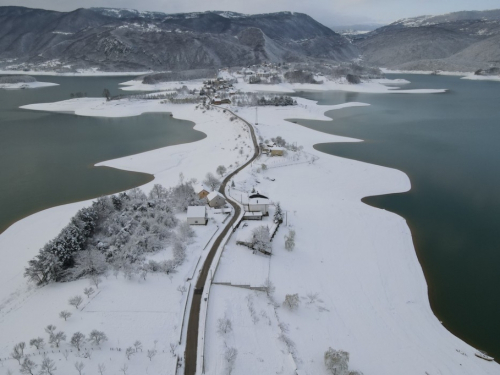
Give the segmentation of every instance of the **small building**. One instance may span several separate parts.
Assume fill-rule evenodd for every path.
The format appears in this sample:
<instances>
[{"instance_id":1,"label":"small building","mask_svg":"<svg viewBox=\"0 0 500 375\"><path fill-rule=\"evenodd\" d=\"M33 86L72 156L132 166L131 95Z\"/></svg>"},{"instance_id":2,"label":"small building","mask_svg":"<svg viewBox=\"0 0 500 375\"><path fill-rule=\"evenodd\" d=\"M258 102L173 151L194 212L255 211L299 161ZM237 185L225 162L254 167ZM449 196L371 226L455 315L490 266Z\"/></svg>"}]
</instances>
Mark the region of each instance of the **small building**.
<instances>
[{"instance_id":1,"label":"small building","mask_svg":"<svg viewBox=\"0 0 500 375\"><path fill-rule=\"evenodd\" d=\"M214 99L213 101L212 99L212 104L216 105L227 104L231 104L231 101L228 99Z\"/></svg>"},{"instance_id":2,"label":"small building","mask_svg":"<svg viewBox=\"0 0 500 375\"><path fill-rule=\"evenodd\" d=\"M194 188L196 194L198 195L199 199L203 199L207 197L210 193L208 189L203 185L199 185Z\"/></svg>"},{"instance_id":3,"label":"small building","mask_svg":"<svg viewBox=\"0 0 500 375\"><path fill-rule=\"evenodd\" d=\"M245 212L243 216L243 220L262 220L263 215L262 212Z\"/></svg>"},{"instance_id":4,"label":"small building","mask_svg":"<svg viewBox=\"0 0 500 375\"><path fill-rule=\"evenodd\" d=\"M270 155L273 156L283 156L284 154L284 148L280 147L271 147L270 149L269 147Z\"/></svg>"},{"instance_id":5,"label":"small building","mask_svg":"<svg viewBox=\"0 0 500 375\"><path fill-rule=\"evenodd\" d=\"M221 193L214 191L210 193L209 193L207 197L208 203L210 207L214 207L217 208L221 207L225 205L226 201L224 197Z\"/></svg>"},{"instance_id":6,"label":"small building","mask_svg":"<svg viewBox=\"0 0 500 375\"><path fill-rule=\"evenodd\" d=\"M208 220L207 218L207 214L206 207L204 206L188 206L187 213L187 223L191 225L206 225Z\"/></svg>"}]
</instances>

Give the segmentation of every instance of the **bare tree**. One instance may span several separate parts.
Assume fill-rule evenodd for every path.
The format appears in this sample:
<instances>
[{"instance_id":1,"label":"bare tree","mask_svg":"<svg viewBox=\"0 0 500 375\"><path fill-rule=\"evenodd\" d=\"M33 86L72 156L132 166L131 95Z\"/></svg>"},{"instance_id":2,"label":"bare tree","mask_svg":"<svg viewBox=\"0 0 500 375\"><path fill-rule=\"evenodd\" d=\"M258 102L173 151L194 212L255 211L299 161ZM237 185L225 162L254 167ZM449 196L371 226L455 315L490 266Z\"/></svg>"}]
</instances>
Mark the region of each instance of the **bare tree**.
<instances>
[{"instance_id":1,"label":"bare tree","mask_svg":"<svg viewBox=\"0 0 500 375\"><path fill-rule=\"evenodd\" d=\"M21 374L32 375L34 375L35 368L39 366L34 362L28 358L24 358L24 359L21 365L21 369L20 370Z\"/></svg>"},{"instance_id":2,"label":"bare tree","mask_svg":"<svg viewBox=\"0 0 500 375\"><path fill-rule=\"evenodd\" d=\"M92 285L94 285L98 290L99 288L100 283L101 285L102 279L98 275L95 274L91 276L90 280Z\"/></svg>"},{"instance_id":3,"label":"bare tree","mask_svg":"<svg viewBox=\"0 0 500 375\"><path fill-rule=\"evenodd\" d=\"M104 373L106 369L105 364L103 363L99 364L98 365L98 371L100 375L104 375Z\"/></svg>"},{"instance_id":4,"label":"bare tree","mask_svg":"<svg viewBox=\"0 0 500 375\"><path fill-rule=\"evenodd\" d=\"M98 345L102 342L107 341L108 339L104 332L96 330L92 330L90 334L89 335L89 339L87 339L93 343L93 344Z\"/></svg>"},{"instance_id":5,"label":"bare tree","mask_svg":"<svg viewBox=\"0 0 500 375\"><path fill-rule=\"evenodd\" d=\"M348 375L348 371L349 353L341 350L335 350L330 347L324 354L324 359L325 365L328 371L333 375Z\"/></svg>"},{"instance_id":6,"label":"bare tree","mask_svg":"<svg viewBox=\"0 0 500 375\"><path fill-rule=\"evenodd\" d=\"M82 372L85 366L83 362L75 362L74 366L77 371L79 375L82 375Z\"/></svg>"},{"instance_id":7,"label":"bare tree","mask_svg":"<svg viewBox=\"0 0 500 375\"><path fill-rule=\"evenodd\" d=\"M69 352L66 350L62 352L63 356L65 357L66 361L68 360Z\"/></svg>"},{"instance_id":8,"label":"bare tree","mask_svg":"<svg viewBox=\"0 0 500 375\"><path fill-rule=\"evenodd\" d=\"M48 325L45 329L46 333L50 334L49 335L49 337L53 336L56 329L56 326L52 325Z\"/></svg>"},{"instance_id":9,"label":"bare tree","mask_svg":"<svg viewBox=\"0 0 500 375\"><path fill-rule=\"evenodd\" d=\"M221 176L221 177L225 174L227 170L225 166L221 165L219 165L216 170L217 174Z\"/></svg>"},{"instance_id":10,"label":"bare tree","mask_svg":"<svg viewBox=\"0 0 500 375\"><path fill-rule=\"evenodd\" d=\"M180 284L177 289L177 291L181 292L182 296L187 290L187 288L183 285L181 286Z\"/></svg>"},{"instance_id":11,"label":"bare tree","mask_svg":"<svg viewBox=\"0 0 500 375\"><path fill-rule=\"evenodd\" d=\"M64 319L66 322L67 320L72 314L68 311L65 310L60 312L59 317Z\"/></svg>"},{"instance_id":12,"label":"bare tree","mask_svg":"<svg viewBox=\"0 0 500 375\"><path fill-rule=\"evenodd\" d=\"M283 303L283 305L289 309L290 310L294 310L298 308L300 300L298 294L287 294Z\"/></svg>"},{"instance_id":13,"label":"bare tree","mask_svg":"<svg viewBox=\"0 0 500 375\"><path fill-rule=\"evenodd\" d=\"M310 304L315 303L318 299L319 296L318 293L314 293L310 292L311 293L307 293L308 302L306 303Z\"/></svg>"},{"instance_id":14,"label":"bare tree","mask_svg":"<svg viewBox=\"0 0 500 375\"><path fill-rule=\"evenodd\" d=\"M21 360L23 357L23 348L21 347L21 343L19 343L14 346L13 351L11 354L12 358L16 359L17 360L19 364L21 364Z\"/></svg>"},{"instance_id":15,"label":"bare tree","mask_svg":"<svg viewBox=\"0 0 500 375\"><path fill-rule=\"evenodd\" d=\"M157 353L158 352L154 349L150 349L152 350L147 350L147 356L150 360L151 362L153 358L154 358Z\"/></svg>"},{"instance_id":16,"label":"bare tree","mask_svg":"<svg viewBox=\"0 0 500 375\"><path fill-rule=\"evenodd\" d=\"M42 348L43 348L44 344L44 339L40 337L32 339L31 339L29 344L31 345L29 346L33 346L38 350Z\"/></svg>"},{"instance_id":17,"label":"bare tree","mask_svg":"<svg viewBox=\"0 0 500 375\"><path fill-rule=\"evenodd\" d=\"M135 354L136 353L134 349L135 348L129 347L128 347L125 352L125 354L128 360L130 360L131 356Z\"/></svg>"},{"instance_id":18,"label":"bare tree","mask_svg":"<svg viewBox=\"0 0 500 375\"><path fill-rule=\"evenodd\" d=\"M76 347L79 352L82 345L85 341L85 335L80 332L75 332L77 333L74 333L70 341L70 344L75 347Z\"/></svg>"},{"instance_id":19,"label":"bare tree","mask_svg":"<svg viewBox=\"0 0 500 375\"><path fill-rule=\"evenodd\" d=\"M55 347L59 347L60 342L66 340L66 336L61 330L60 332L54 333L51 337L49 343L54 344L57 346Z\"/></svg>"},{"instance_id":20,"label":"bare tree","mask_svg":"<svg viewBox=\"0 0 500 375\"><path fill-rule=\"evenodd\" d=\"M232 373L237 356L238 352L236 348L232 347L228 347L225 352L224 354L224 358L226 362L226 369L227 375L229 375Z\"/></svg>"},{"instance_id":21,"label":"bare tree","mask_svg":"<svg viewBox=\"0 0 500 375\"><path fill-rule=\"evenodd\" d=\"M55 365L54 361L45 355L44 354L40 369L39 375L54 375L55 370L57 370L57 368Z\"/></svg>"},{"instance_id":22,"label":"bare tree","mask_svg":"<svg viewBox=\"0 0 500 375\"><path fill-rule=\"evenodd\" d=\"M84 294L88 297L86 298L90 298L91 295L95 293L95 290L91 287L84 289Z\"/></svg>"},{"instance_id":23,"label":"bare tree","mask_svg":"<svg viewBox=\"0 0 500 375\"><path fill-rule=\"evenodd\" d=\"M110 99L110 93L109 89L105 88L103 91L103 98L104 96L107 100L108 102Z\"/></svg>"},{"instance_id":24,"label":"bare tree","mask_svg":"<svg viewBox=\"0 0 500 375\"><path fill-rule=\"evenodd\" d=\"M232 324L231 320L225 317L223 318L218 319L218 330L217 330L219 334L223 335L231 331L232 331Z\"/></svg>"},{"instance_id":25,"label":"bare tree","mask_svg":"<svg viewBox=\"0 0 500 375\"><path fill-rule=\"evenodd\" d=\"M127 364L123 364L123 365L120 369L121 373L122 371L124 375L127 375L128 367L128 365Z\"/></svg>"},{"instance_id":26,"label":"bare tree","mask_svg":"<svg viewBox=\"0 0 500 375\"><path fill-rule=\"evenodd\" d=\"M135 351L135 352L142 351L142 347L143 349L142 343L138 340L136 340L133 345L134 345Z\"/></svg>"},{"instance_id":27,"label":"bare tree","mask_svg":"<svg viewBox=\"0 0 500 375\"><path fill-rule=\"evenodd\" d=\"M78 309L78 308L81 304L83 302L83 298L80 296L75 296L71 298L70 297L69 302L68 300L69 304L73 306Z\"/></svg>"},{"instance_id":28,"label":"bare tree","mask_svg":"<svg viewBox=\"0 0 500 375\"><path fill-rule=\"evenodd\" d=\"M268 278L267 277L263 285L263 286L265 289L265 291L268 296L269 297L273 295L275 291L276 288L275 287L271 280Z\"/></svg>"}]
</instances>

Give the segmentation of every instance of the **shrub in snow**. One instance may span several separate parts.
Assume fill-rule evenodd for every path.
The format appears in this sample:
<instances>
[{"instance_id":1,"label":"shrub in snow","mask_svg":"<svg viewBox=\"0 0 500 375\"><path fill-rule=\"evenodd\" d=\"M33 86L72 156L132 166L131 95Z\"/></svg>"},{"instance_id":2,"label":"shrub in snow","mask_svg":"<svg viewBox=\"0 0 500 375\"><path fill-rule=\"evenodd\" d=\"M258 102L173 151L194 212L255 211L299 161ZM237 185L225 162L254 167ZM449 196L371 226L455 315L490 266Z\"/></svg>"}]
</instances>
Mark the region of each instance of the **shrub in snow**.
<instances>
[{"instance_id":1,"label":"shrub in snow","mask_svg":"<svg viewBox=\"0 0 500 375\"><path fill-rule=\"evenodd\" d=\"M66 322L67 320L72 314L69 312L65 310L60 312L59 317L64 319Z\"/></svg>"},{"instance_id":2,"label":"shrub in snow","mask_svg":"<svg viewBox=\"0 0 500 375\"><path fill-rule=\"evenodd\" d=\"M174 358L176 355L176 350L178 346L176 343L170 343L170 352Z\"/></svg>"},{"instance_id":3,"label":"shrub in snow","mask_svg":"<svg viewBox=\"0 0 500 375\"><path fill-rule=\"evenodd\" d=\"M73 306L78 309L78 308L81 304L83 302L83 298L80 296L74 296L68 300L68 303L72 306Z\"/></svg>"},{"instance_id":4,"label":"shrub in snow","mask_svg":"<svg viewBox=\"0 0 500 375\"><path fill-rule=\"evenodd\" d=\"M134 345L135 352L138 352L140 349L142 352L142 343L138 340L136 340L133 345Z\"/></svg>"},{"instance_id":5,"label":"shrub in snow","mask_svg":"<svg viewBox=\"0 0 500 375\"><path fill-rule=\"evenodd\" d=\"M331 374L336 375L348 375L348 371L349 353L341 350L335 350L330 347L324 354L324 359L325 365L327 369Z\"/></svg>"},{"instance_id":6,"label":"shrub in snow","mask_svg":"<svg viewBox=\"0 0 500 375\"><path fill-rule=\"evenodd\" d=\"M295 245L295 232L294 230L290 230L288 234L289 235L285 235L285 249L289 251L291 251L294 249Z\"/></svg>"},{"instance_id":7,"label":"shrub in snow","mask_svg":"<svg viewBox=\"0 0 500 375\"><path fill-rule=\"evenodd\" d=\"M89 336L88 340L93 343L93 344L98 345L102 342L107 341L108 339L104 332L96 330L92 330Z\"/></svg>"},{"instance_id":8,"label":"shrub in snow","mask_svg":"<svg viewBox=\"0 0 500 375\"><path fill-rule=\"evenodd\" d=\"M38 366L35 362L32 361L28 358L24 358L23 362L22 362L20 370L21 374L35 375L35 371Z\"/></svg>"},{"instance_id":9,"label":"shrub in snow","mask_svg":"<svg viewBox=\"0 0 500 375\"><path fill-rule=\"evenodd\" d=\"M298 294L287 294L283 303L283 306L287 307L290 310L294 310L298 308L300 301Z\"/></svg>"},{"instance_id":10,"label":"shrub in snow","mask_svg":"<svg viewBox=\"0 0 500 375\"><path fill-rule=\"evenodd\" d=\"M106 368L105 364L103 363L99 364L98 365L98 371L100 375L104 375Z\"/></svg>"},{"instance_id":11,"label":"shrub in snow","mask_svg":"<svg viewBox=\"0 0 500 375\"><path fill-rule=\"evenodd\" d=\"M77 333L74 333L70 341L70 344L75 347L79 352L81 347L85 341L85 336L84 334L80 332L75 332Z\"/></svg>"},{"instance_id":12,"label":"shrub in snow","mask_svg":"<svg viewBox=\"0 0 500 375\"><path fill-rule=\"evenodd\" d=\"M123 365L120 369L121 372L125 375L127 375L128 367L128 365L127 364L123 364Z\"/></svg>"},{"instance_id":13,"label":"shrub in snow","mask_svg":"<svg viewBox=\"0 0 500 375\"><path fill-rule=\"evenodd\" d=\"M218 319L218 326L217 324L218 329L217 330L219 334L223 335L227 333L232 331L232 324L231 320L225 317L223 318Z\"/></svg>"}]
</instances>

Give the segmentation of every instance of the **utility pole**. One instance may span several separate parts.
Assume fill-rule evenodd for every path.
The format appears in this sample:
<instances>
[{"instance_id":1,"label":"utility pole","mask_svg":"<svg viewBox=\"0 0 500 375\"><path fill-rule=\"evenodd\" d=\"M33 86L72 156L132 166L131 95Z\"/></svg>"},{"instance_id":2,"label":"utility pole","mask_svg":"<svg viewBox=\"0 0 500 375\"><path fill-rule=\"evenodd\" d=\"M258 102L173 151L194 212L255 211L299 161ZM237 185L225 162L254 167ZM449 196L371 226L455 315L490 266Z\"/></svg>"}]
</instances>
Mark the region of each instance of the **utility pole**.
<instances>
[{"instance_id":1,"label":"utility pole","mask_svg":"<svg viewBox=\"0 0 500 375\"><path fill-rule=\"evenodd\" d=\"M255 125L258 125L258 108L256 105L256 120Z\"/></svg>"}]
</instances>

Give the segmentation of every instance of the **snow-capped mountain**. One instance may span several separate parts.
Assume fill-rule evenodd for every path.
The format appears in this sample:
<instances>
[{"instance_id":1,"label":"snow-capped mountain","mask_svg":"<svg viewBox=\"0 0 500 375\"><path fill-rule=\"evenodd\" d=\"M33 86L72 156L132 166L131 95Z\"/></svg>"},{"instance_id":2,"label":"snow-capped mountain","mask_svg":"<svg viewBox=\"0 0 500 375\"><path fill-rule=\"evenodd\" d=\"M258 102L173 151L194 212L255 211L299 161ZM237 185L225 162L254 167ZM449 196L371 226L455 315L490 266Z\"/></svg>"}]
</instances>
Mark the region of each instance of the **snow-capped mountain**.
<instances>
[{"instance_id":1,"label":"snow-capped mountain","mask_svg":"<svg viewBox=\"0 0 500 375\"><path fill-rule=\"evenodd\" d=\"M355 38L355 44L361 49L365 61L380 66L403 69L416 70L458 70L467 71L494 66L500 64L500 9L489 11L467 11L435 16L423 16L412 18L402 19L374 31Z\"/></svg>"},{"instance_id":2,"label":"snow-capped mountain","mask_svg":"<svg viewBox=\"0 0 500 375\"><path fill-rule=\"evenodd\" d=\"M342 61L358 56L357 48L344 37L324 26L305 14L286 12L252 15L247 15L231 12L204 12L180 14L169 14L158 12L144 12L135 10L102 8L79 9L71 12L59 12L19 7L0 7L0 57L3 66L34 66L54 62L60 66L69 66L73 68L98 67L105 70L186 69L253 64L265 61L303 61L310 58L321 58Z\"/></svg>"}]
</instances>

